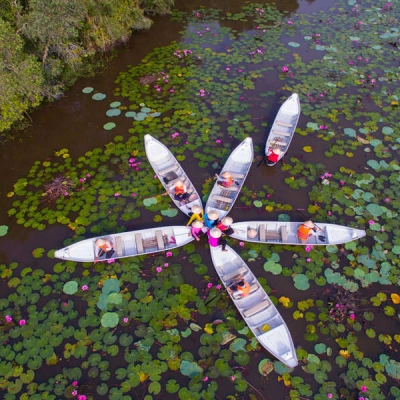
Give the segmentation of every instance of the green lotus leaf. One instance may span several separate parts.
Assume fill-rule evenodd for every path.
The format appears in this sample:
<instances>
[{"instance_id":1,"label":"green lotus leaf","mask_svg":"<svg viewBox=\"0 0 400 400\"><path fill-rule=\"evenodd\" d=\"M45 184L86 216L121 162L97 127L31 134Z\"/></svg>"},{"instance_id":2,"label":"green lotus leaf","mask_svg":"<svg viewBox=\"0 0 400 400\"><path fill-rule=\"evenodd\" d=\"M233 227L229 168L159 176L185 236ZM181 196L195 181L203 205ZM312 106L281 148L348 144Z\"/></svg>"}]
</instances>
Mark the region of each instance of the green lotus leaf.
<instances>
[{"instance_id":1,"label":"green lotus leaf","mask_svg":"<svg viewBox=\"0 0 400 400\"><path fill-rule=\"evenodd\" d=\"M120 289L120 282L119 280L114 278L109 278L111 279L107 279L103 284L103 286L102 290L103 294L108 295L113 292L118 293L119 293Z\"/></svg>"},{"instance_id":2,"label":"green lotus leaf","mask_svg":"<svg viewBox=\"0 0 400 400\"><path fill-rule=\"evenodd\" d=\"M141 112L146 113L150 112L152 110L150 108L146 107L142 107L141 110Z\"/></svg>"},{"instance_id":3,"label":"green lotus leaf","mask_svg":"<svg viewBox=\"0 0 400 400\"><path fill-rule=\"evenodd\" d=\"M63 292L69 295L75 294L78 290L78 283L75 281L68 281L70 282L66 282L63 287Z\"/></svg>"},{"instance_id":4,"label":"green lotus leaf","mask_svg":"<svg viewBox=\"0 0 400 400\"><path fill-rule=\"evenodd\" d=\"M180 366L180 370L182 374L191 378L192 378L199 375L203 373L203 368L199 366L196 362L186 361L188 360L182 360Z\"/></svg>"},{"instance_id":5,"label":"green lotus leaf","mask_svg":"<svg viewBox=\"0 0 400 400\"><path fill-rule=\"evenodd\" d=\"M136 112L130 111L125 113L125 117L132 118L134 118L136 116Z\"/></svg>"},{"instance_id":6,"label":"green lotus leaf","mask_svg":"<svg viewBox=\"0 0 400 400\"><path fill-rule=\"evenodd\" d=\"M296 42L289 42L288 45L292 47L296 47L294 48L299 47L300 47L300 44Z\"/></svg>"},{"instance_id":7,"label":"green lotus leaf","mask_svg":"<svg viewBox=\"0 0 400 400\"><path fill-rule=\"evenodd\" d=\"M34 257L35 258L41 258L43 255L45 251L45 249L43 248L36 248L32 253L32 254Z\"/></svg>"},{"instance_id":8,"label":"green lotus leaf","mask_svg":"<svg viewBox=\"0 0 400 400\"><path fill-rule=\"evenodd\" d=\"M143 200L143 204L147 207L149 207L154 204L157 204L157 198L155 197L150 197L152 198L148 198Z\"/></svg>"},{"instance_id":9,"label":"green lotus leaf","mask_svg":"<svg viewBox=\"0 0 400 400\"><path fill-rule=\"evenodd\" d=\"M308 277L306 275L302 274L298 274L293 277L294 285L297 289L301 290L305 290L309 289L310 286Z\"/></svg>"},{"instance_id":10,"label":"green lotus leaf","mask_svg":"<svg viewBox=\"0 0 400 400\"><path fill-rule=\"evenodd\" d=\"M245 339L241 338L237 338L230 344L229 348L232 352L236 353L239 351L245 351L245 346L247 342Z\"/></svg>"},{"instance_id":11,"label":"green lotus leaf","mask_svg":"<svg viewBox=\"0 0 400 400\"><path fill-rule=\"evenodd\" d=\"M149 113L148 115L154 118L155 117L157 117L161 115L161 113L159 112L152 112L154 113Z\"/></svg>"},{"instance_id":12,"label":"green lotus leaf","mask_svg":"<svg viewBox=\"0 0 400 400\"><path fill-rule=\"evenodd\" d=\"M282 375L291 372L292 369L281 362L279 361L274 361L274 369L277 374Z\"/></svg>"},{"instance_id":13,"label":"green lotus leaf","mask_svg":"<svg viewBox=\"0 0 400 400\"><path fill-rule=\"evenodd\" d=\"M167 392L170 394L173 394L179 391L180 387L180 386L176 380L175 379L171 379L169 380L168 380L165 387Z\"/></svg>"},{"instance_id":14,"label":"green lotus leaf","mask_svg":"<svg viewBox=\"0 0 400 400\"><path fill-rule=\"evenodd\" d=\"M392 251L394 254L399 255L400 253L400 245L396 245L392 247Z\"/></svg>"},{"instance_id":15,"label":"green lotus leaf","mask_svg":"<svg viewBox=\"0 0 400 400\"><path fill-rule=\"evenodd\" d=\"M101 384L96 387L96 391L99 395L103 396L107 394L109 390L109 389L106 383L102 382Z\"/></svg>"},{"instance_id":16,"label":"green lotus leaf","mask_svg":"<svg viewBox=\"0 0 400 400\"><path fill-rule=\"evenodd\" d=\"M82 92L86 94L87 94L91 93L94 89L95 88L89 87L84 87L86 88L82 89Z\"/></svg>"},{"instance_id":17,"label":"green lotus leaf","mask_svg":"<svg viewBox=\"0 0 400 400\"><path fill-rule=\"evenodd\" d=\"M373 216L378 217L382 215L383 213L383 208L377 204L371 203L366 206L367 211L371 213Z\"/></svg>"},{"instance_id":18,"label":"green lotus leaf","mask_svg":"<svg viewBox=\"0 0 400 400\"><path fill-rule=\"evenodd\" d=\"M102 316L101 321L101 325L105 327L109 327L111 328L116 327L119 321L119 317L117 313L113 312L107 312Z\"/></svg>"},{"instance_id":19,"label":"green lotus leaf","mask_svg":"<svg viewBox=\"0 0 400 400\"><path fill-rule=\"evenodd\" d=\"M178 213L178 210L175 208L169 208L165 210L161 210L161 214L165 216L171 217L175 217Z\"/></svg>"},{"instance_id":20,"label":"green lotus leaf","mask_svg":"<svg viewBox=\"0 0 400 400\"><path fill-rule=\"evenodd\" d=\"M116 124L112 122L109 122L107 123L102 127L106 130L111 130L116 127Z\"/></svg>"},{"instance_id":21,"label":"green lotus leaf","mask_svg":"<svg viewBox=\"0 0 400 400\"><path fill-rule=\"evenodd\" d=\"M308 122L306 126L308 126L306 127L315 130L313 131L318 131L319 129L319 124L318 124L314 122Z\"/></svg>"},{"instance_id":22,"label":"green lotus leaf","mask_svg":"<svg viewBox=\"0 0 400 400\"><path fill-rule=\"evenodd\" d=\"M354 129L350 128L345 128L344 131L345 134L350 137L356 137L356 131Z\"/></svg>"},{"instance_id":23,"label":"green lotus leaf","mask_svg":"<svg viewBox=\"0 0 400 400\"><path fill-rule=\"evenodd\" d=\"M138 121L143 121L147 116L147 114L142 112L140 112L136 114L133 118Z\"/></svg>"},{"instance_id":24,"label":"green lotus leaf","mask_svg":"<svg viewBox=\"0 0 400 400\"><path fill-rule=\"evenodd\" d=\"M316 45L315 48L315 50L321 51L326 49L327 48L323 45Z\"/></svg>"},{"instance_id":25,"label":"green lotus leaf","mask_svg":"<svg viewBox=\"0 0 400 400\"><path fill-rule=\"evenodd\" d=\"M272 260L269 260L263 264L265 265L263 266L265 271L273 273L275 275L279 275L282 271L282 267L281 265L276 263Z\"/></svg>"},{"instance_id":26,"label":"green lotus leaf","mask_svg":"<svg viewBox=\"0 0 400 400\"><path fill-rule=\"evenodd\" d=\"M321 354L325 353L327 349L327 346L323 343L319 343L314 346L314 348L316 352L316 353Z\"/></svg>"},{"instance_id":27,"label":"green lotus leaf","mask_svg":"<svg viewBox=\"0 0 400 400\"><path fill-rule=\"evenodd\" d=\"M289 215L287 214L279 214L278 217L278 221L285 222L289 222L291 219Z\"/></svg>"},{"instance_id":28,"label":"green lotus leaf","mask_svg":"<svg viewBox=\"0 0 400 400\"><path fill-rule=\"evenodd\" d=\"M263 206L263 203L259 200L255 200L253 203L255 207L259 208Z\"/></svg>"},{"instance_id":29,"label":"green lotus leaf","mask_svg":"<svg viewBox=\"0 0 400 400\"><path fill-rule=\"evenodd\" d=\"M121 106L121 102L117 101L113 101L115 102L110 103L110 107L112 108L116 108L120 106Z\"/></svg>"},{"instance_id":30,"label":"green lotus leaf","mask_svg":"<svg viewBox=\"0 0 400 400\"><path fill-rule=\"evenodd\" d=\"M4 225L1 225L0 228L0 236L5 236L8 232L8 226Z\"/></svg>"},{"instance_id":31,"label":"green lotus leaf","mask_svg":"<svg viewBox=\"0 0 400 400\"><path fill-rule=\"evenodd\" d=\"M119 116L121 114L121 110L117 108L115 108L107 110L106 115L109 117Z\"/></svg>"},{"instance_id":32,"label":"green lotus leaf","mask_svg":"<svg viewBox=\"0 0 400 400\"><path fill-rule=\"evenodd\" d=\"M112 293L108 295L107 299L108 303L117 304L121 304L123 299L122 294L118 293Z\"/></svg>"},{"instance_id":33,"label":"green lotus leaf","mask_svg":"<svg viewBox=\"0 0 400 400\"><path fill-rule=\"evenodd\" d=\"M327 244L326 249L329 253L337 253L338 251L338 247L335 245L328 245Z\"/></svg>"},{"instance_id":34,"label":"green lotus leaf","mask_svg":"<svg viewBox=\"0 0 400 400\"><path fill-rule=\"evenodd\" d=\"M106 98L106 94L101 93L97 93L93 95L92 98L94 100L98 101L102 100Z\"/></svg>"}]
</instances>

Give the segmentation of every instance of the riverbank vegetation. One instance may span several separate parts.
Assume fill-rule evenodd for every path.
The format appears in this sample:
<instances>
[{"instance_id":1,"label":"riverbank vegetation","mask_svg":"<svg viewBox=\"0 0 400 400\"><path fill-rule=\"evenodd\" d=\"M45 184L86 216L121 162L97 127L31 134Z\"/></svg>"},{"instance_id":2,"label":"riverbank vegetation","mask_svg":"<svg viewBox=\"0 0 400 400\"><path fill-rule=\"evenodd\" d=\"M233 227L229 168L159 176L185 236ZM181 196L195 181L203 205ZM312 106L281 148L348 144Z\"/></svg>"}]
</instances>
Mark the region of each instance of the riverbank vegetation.
<instances>
[{"instance_id":1,"label":"riverbank vegetation","mask_svg":"<svg viewBox=\"0 0 400 400\"><path fill-rule=\"evenodd\" d=\"M169 13L174 1L170 0L0 0L0 54L2 62L0 66L0 80L3 86L0 92L0 132L4 132L15 126L23 126L29 111L43 102L57 98L81 76L87 76L98 70L102 63L99 54L104 54L116 45L127 41L133 31L148 29L152 25L151 15Z\"/></svg>"}]
</instances>

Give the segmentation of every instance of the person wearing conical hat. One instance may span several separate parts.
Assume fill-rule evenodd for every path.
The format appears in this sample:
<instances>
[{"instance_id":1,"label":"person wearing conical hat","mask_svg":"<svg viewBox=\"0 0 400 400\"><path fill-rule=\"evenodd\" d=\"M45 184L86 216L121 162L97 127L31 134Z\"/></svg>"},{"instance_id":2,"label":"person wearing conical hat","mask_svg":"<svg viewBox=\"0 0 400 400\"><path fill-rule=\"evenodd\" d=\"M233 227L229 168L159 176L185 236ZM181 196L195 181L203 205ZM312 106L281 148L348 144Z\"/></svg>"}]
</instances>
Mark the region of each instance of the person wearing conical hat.
<instances>
[{"instance_id":1,"label":"person wearing conical hat","mask_svg":"<svg viewBox=\"0 0 400 400\"><path fill-rule=\"evenodd\" d=\"M310 220L308 220L299 226L297 233L298 238L302 244L306 244L310 236L312 236L312 231L316 231L317 229L314 223Z\"/></svg>"},{"instance_id":2,"label":"person wearing conical hat","mask_svg":"<svg viewBox=\"0 0 400 400\"><path fill-rule=\"evenodd\" d=\"M238 296L241 298L248 296L250 293L251 287L249 283L242 277L239 280L228 287L229 292Z\"/></svg>"},{"instance_id":3,"label":"person wearing conical hat","mask_svg":"<svg viewBox=\"0 0 400 400\"><path fill-rule=\"evenodd\" d=\"M231 173L227 171L226 171L219 175L216 175L217 180L217 184L224 187L229 188L234 185L234 184L239 185L239 183L234 181L234 180Z\"/></svg>"},{"instance_id":4,"label":"person wearing conical hat","mask_svg":"<svg viewBox=\"0 0 400 400\"><path fill-rule=\"evenodd\" d=\"M218 222L218 218L219 216L217 212L213 210L212 210L205 214L204 215L204 226L210 229L214 227L215 227Z\"/></svg>"},{"instance_id":5,"label":"person wearing conical hat","mask_svg":"<svg viewBox=\"0 0 400 400\"><path fill-rule=\"evenodd\" d=\"M234 233L237 233L231 226L233 222L233 219L230 217L225 217L221 219L221 220L216 226L222 231L224 235L230 235Z\"/></svg>"},{"instance_id":6,"label":"person wearing conical hat","mask_svg":"<svg viewBox=\"0 0 400 400\"><path fill-rule=\"evenodd\" d=\"M204 217L204 213L203 208L198 205L194 205L191 209L191 213L189 213L190 217L190 218L186 226L189 226L194 220L201 221L202 221Z\"/></svg>"},{"instance_id":7,"label":"person wearing conical hat","mask_svg":"<svg viewBox=\"0 0 400 400\"><path fill-rule=\"evenodd\" d=\"M215 227L207 231L208 241L210 247L219 248L217 247L222 246L222 251L226 252L226 242L222 237L222 231L218 228Z\"/></svg>"},{"instance_id":8,"label":"person wearing conical hat","mask_svg":"<svg viewBox=\"0 0 400 400\"><path fill-rule=\"evenodd\" d=\"M98 252L95 258L95 263L100 258L105 255L106 259L110 259L113 255L115 251L114 250L112 242L107 238L100 238L96 240L94 244L96 249Z\"/></svg>"},{"instance_id":9,"label":"person wearing conical hat","mask_svg":"<svg viewBox=\"0 0 400 400\"><path fill-rule=\"evenodd\" d=\"M280 148L274 149L271 147L269 147L267 153L267 163L270 164L274 164L278 162L281 152Z\"/></svg>"},{"instance_id":10,"label":"person wearing conical hat","mask_svg":"<svg viewBox=\"0 0 400 400\"><path fill-rule=\"evenodd\" d=\"M192 223L191 230L191 235L198 241L200 240L200 236L204 233L203 230L204 225L203 222L196 220Z\"/></svg>"},{"instance_id":11,"label":"person wearing conical hat","mask_svg":"<svg viewBox=\"0 0 400 400\"><path fill-rule=\"evenodd\" d=\"M174 183L174 184L171 191L173 193L175 201L186 202L190 195L191 194L187 193L187 188L183 181L179 180Z\"/></svg>"}]
</instances>

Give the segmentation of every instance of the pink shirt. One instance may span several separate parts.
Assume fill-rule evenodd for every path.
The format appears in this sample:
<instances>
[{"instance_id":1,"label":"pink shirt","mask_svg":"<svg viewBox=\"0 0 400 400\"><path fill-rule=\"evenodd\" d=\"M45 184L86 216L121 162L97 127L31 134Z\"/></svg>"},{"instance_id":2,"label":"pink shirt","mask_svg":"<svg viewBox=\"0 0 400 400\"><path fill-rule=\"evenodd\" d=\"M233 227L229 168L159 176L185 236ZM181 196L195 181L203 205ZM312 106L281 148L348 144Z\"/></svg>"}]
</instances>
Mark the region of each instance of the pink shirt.
<instances>
[{"instance_id":1,"label":"pink shirt","mask_svg":"<svg viewBox=\"0 0 400 400\"><path fill-rule=\"evenodd\" d=\"M208 241L209 245L213 247L218 247L219 245L219 238L214 238L210 235L209 231L207 231Z\"/></svg>"},{"instance_id":2,"label":"pink shirt","mask_svg":"<svg viewBox=\"0 0 400 400\"><path fill-rule=\"evenodd\" d=\"M191 228L191 232L192 236L193 236L197 239L199 239L199 236L198 235L202 232L202 228L196 228L192 226Z\"/></svg>"}]
</instances>

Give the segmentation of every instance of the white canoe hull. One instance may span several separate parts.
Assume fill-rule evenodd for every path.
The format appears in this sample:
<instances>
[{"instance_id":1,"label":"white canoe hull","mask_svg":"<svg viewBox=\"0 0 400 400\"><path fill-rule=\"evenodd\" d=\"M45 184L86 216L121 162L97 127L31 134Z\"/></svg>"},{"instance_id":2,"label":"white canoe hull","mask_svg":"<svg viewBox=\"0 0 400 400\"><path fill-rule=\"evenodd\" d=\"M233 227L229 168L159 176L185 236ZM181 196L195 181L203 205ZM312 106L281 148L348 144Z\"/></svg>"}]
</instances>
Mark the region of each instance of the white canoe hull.
<instances>
[{"instance_id":1,"label":"white canoe hull","mask_svg":"<svg viewBox=\"0 0 400 400\"><path fill-rule=\"evenodd\" d=\"M298 362L292 338L290 333L283 319L267 294L249 268L236 252L227 245L227 252L223 252L220 248L216 248L210 247L211 255L214 266L219 276L225 287L230 286L235 280L235 276L240 275L251 285L251 291L249 295L244 298L238 298L237 294L228 291L239 312L261 345L275 357L283 363L292 368L296 366Z\"/></svg>"},{"instance_id":2,"label":"white canoe hull","mask_svg":"<svg viewBox=\"0 0 400 400\"><path fill-rule=\"evenodd\" d=\"M267 139L265 147L265 155L266 155L270 147L274 150L279 149L281 152L278 161L283 158L289 147L293 137L299 118L301 111L299 97L297 93L293 93L281 106L276 116ZM272 166L277 163L267 162L267 165Z\"/></svg>"},{"instance_id":3,"label":"white canoe hull","mask_svg":"<svg viewBox=\"0 0 400 400\"><path fill-rule=\"evenodd\" d=\"M107 235L84 240L70 245L55 252L55 257L66 260L70 260L80 262L94 262L98 251L95 245L95 241L100 238L109 239L112 243L115 251L111 258L114 259L123 258L166 251L182 246L190 242L195 239L191 236L190 227L180 226L165 227L153 228ZM102 261L106 260L105 255L97 260Z\"/></svg>"},{"instance_id":4,"label":"white canoe hull","mask_svg":"<svg viewBox=\"0 0 400 400\"><path fill-rule=\"evenodd\" d=\"M213 188L206 203L205 212L208 213L213 210L217 212L220 219L226 216L232 208L239 194L250 169L253 159L254 152L252 139L248 137L240 144L235 148L227 160L220 174L227 172L231 173L233 178L237 184L235 184L229 189L215 183Z\"/></svg>"},{"instance_id":5,"label":"white canoe hull","mask_svg":"<svg viewBox=\"0 0 400 400\"><path fill-rule=\"evenodd\" d=\"M366 232L363 230L335 224L317 223L317 226L320 230L312 234L306 243L301 243L297 235L297 231L302 222L259 221L248 221L244 222L236 222L232 224L232 228L237 231L230 236L241 241L247 241L259 243L299 245L331 245L342 244L353 240L357 240L365 236ZM252 232L248 230L255 230L257 233L256 237L250 237Z\"/></svg>"},{"instance_id":6,"label":"white canoe hull","mask_svg":"<svg viewBox=\"0 0 400 400\"><path fill-rule=\"evenodd\" d=\"M178 161L176 159L167 147L159 141L147 133L144 137L145 149L147 157L152 167L165 189L169 194L172 200L181 211L187 215L191 214L191 209L195 204L203 208L201 200L195 188ZM190 196L187 203L183 204L179 201L175 200L172 192L174 184L178 180L183 181ZM166 179L170 173L177 175L175 179L168 181Z\"/></svg>"}]
</instances>

